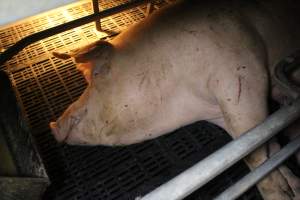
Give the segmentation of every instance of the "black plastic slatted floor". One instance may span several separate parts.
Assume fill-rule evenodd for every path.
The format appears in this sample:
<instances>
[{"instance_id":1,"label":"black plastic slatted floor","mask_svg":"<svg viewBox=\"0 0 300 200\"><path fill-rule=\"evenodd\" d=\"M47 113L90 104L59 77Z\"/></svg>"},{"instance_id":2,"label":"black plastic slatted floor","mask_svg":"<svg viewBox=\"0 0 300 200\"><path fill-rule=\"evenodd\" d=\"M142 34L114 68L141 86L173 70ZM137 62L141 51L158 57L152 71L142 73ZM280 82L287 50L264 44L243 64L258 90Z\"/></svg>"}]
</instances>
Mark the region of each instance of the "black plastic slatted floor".
<instances>
[{"instance_id":1,"label":"black plastic slatted floor","mask_svg":"<svg viewBox=\"0 0 300 200\"><path fill-rule=\"evenodd\" d=\"M63 145L58 145L50 133L48 126L49 122L59 116L67 106L78 98L86 86L84 79L80 73L76 71L74 63L70 60L62 61L51 56L51 51L63 51L72 49L84 44L94 41L108 35L95 31L93 22L86 25L40 41L26 48L1 68L10 72L11 81L16 89L18 99L22 105L31 128L52 183L44 195L44 199L80 199L123 200L132 199L145 194L178 174L202 159L229 141L230 137L221 129L206 122L199 122L180 129L172 133L151 141L125 147L83 147ZM89 2L73 5L55 12L47 13L0 30L0 48L7 48L21 38L31 34L91 13L91 6ZM247 168L243 163L239 163L187 198L189 200L209 200L248 172ZM145 5L102 20L102 26L107 30L118 32L145 17ZM261 199L256 189L254 188L240 198L246 200ZM122 0L110 0L100 4L104 9L126 2ZM156 8L162 7L171 1L157 1Z\"/></svg>"}]
</instances>

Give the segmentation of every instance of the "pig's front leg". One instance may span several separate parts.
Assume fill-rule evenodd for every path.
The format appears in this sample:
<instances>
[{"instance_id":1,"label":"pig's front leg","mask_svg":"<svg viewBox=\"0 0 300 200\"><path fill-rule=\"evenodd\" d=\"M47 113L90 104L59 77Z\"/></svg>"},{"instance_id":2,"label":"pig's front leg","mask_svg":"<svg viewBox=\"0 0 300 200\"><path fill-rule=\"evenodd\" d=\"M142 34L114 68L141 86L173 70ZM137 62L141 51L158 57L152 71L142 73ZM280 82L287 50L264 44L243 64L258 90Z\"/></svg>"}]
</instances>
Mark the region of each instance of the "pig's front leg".
<instances>
[{"instance_id":1,"label":"pig's front leg","mask_svg":"<svg viewBox=\"0 0 300 200\"><path fill-rule=\"evenodd\" d=\"M260 67L259 64L251 63L243 62L241 67L238 63L232 70L217 72L218 73L212 81L212 90L220 106L224 119L224 128L230 133L233 138L237 138L248 130L254 127L263 121L268 115L267 104L268 84L267 73L264 69L264 67ZM279 170L275 170L262 180L259 182L258 187L265 200L289 200L294 199L295 194L283 175ZM266 148L267 147L263 146L245 158L245 161L251 169L255 168L264 162L268 158Z\"/></svg>"}]
</instances>

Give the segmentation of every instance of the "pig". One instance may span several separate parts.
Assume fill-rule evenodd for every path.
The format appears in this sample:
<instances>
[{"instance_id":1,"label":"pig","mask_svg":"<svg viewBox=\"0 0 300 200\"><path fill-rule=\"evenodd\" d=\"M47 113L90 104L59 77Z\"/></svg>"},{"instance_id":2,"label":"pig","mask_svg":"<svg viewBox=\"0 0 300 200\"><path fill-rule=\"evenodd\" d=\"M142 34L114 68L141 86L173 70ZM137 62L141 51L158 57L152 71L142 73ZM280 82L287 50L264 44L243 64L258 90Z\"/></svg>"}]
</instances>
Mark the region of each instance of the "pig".
<instances>
[{"instance_id":1,"label":"pig","mask_svg":"<svg viewBox=\"0 0 300 200\"><path fill-rule=\"evenodd\" d=\"M246 1L231 0L227 1L195 1L187 0L177 2L152 14L141 22L135 24L110 41L98 41L70 53L52 53L57 57L63 59L73 59L86 78L88 86L78 100L69 106L58 120L50 123L52 133L58 142L65 142L72 145L128 145L152 139L199 120L206 120L225 129L234 139L265 120L268 115L268 99L269 95L280 100L282 96L280 89L274 81L274 66L283 58L296 50L299 46L299 2L291 0L283 1L278 0ZM258 188L265 200L289 200L299 198L300 181L285 167L284 170L277 169L257 184ZM267 147L263 146L244 159L251 170L267 160Z\"/></svg>"}]
</instances>

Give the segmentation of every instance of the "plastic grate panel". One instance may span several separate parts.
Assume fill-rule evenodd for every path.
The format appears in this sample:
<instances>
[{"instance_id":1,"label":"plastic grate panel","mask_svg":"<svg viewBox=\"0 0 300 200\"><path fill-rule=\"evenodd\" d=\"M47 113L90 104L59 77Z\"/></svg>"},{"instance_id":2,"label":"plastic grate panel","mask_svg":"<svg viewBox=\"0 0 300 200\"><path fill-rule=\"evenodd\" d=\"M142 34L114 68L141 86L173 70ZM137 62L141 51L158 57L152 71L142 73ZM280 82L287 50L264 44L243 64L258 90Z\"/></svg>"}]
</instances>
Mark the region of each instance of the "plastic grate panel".
<instances>
[{"instance_id":1,"label":"plastic grate panel","mask_svg":"<svg viewBox=\"0 0 300 200\"><path fill-rule=\"evenodd\" d=\"M7 48L13 44L15 43L17 38L15 38L16 33L15 32L14 28L13 27L9 27L11 28L8 28L0 30L0 38L1 44L0 42L0 47L5 49L6 48Z\"/></svg>"},{"instance_id":2,"label":"plastic grate panel","mask_svg":"<svg viewBox=\"0 0 300 200\"><path fill-rule=\"evenodd\" d=\"M1 68L9 71L11 80L16 90L18 99L24 110L52 183L42 199L81 200L94 199L105 200L128 200L147 193L191 166L231 140L222 129L206 122L199 122L180 129L172 133L151 141L125 147L86 147L62 145L57 144L50 132L48 125L50 120L57 119L66 108L79 97L86 87L86 83L83 76L78 72L72 60L60 60L52 56L51 51L67 51L107 36L106 34L96 31L93 22L77 28L45 39L35 43L26 48L3 66ZM92 13L90 2L83 1L63 8L56 12L51 11L15 24L0 31L0 47L5 49L20 39L31 34ZM224 173L204 187L188 197L189 200L206 200L210 199L245 174L248 170L244 163L239 163ZM100 20L103 28L112 32L119 32L145 17L146 5ZM123 0L108 0L100 3L101 9L106 9L127 2ZM256 189L254 188L240 198L245 200L256 199L261 199ZM158 9L173 1L156 1L154 8Z\"/></svg>"}]
</instances>

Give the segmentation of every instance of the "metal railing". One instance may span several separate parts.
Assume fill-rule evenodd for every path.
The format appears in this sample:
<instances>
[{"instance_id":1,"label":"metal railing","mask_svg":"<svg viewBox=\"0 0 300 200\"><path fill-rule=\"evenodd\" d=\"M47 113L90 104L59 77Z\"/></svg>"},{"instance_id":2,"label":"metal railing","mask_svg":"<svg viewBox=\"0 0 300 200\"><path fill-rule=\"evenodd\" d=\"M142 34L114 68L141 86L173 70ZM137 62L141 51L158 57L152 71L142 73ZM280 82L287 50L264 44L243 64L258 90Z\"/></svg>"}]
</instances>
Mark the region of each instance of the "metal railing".
<instances>
[{"instance_id":1,"label":"metal railing","mask_svg":"<svg viewBox=\"0 0 300 200\"><path fill-rule=\"evenodd\" d=\"M85 24L113 15L129 9L131 9L143 4L150 2L152 0L133 0L129 2L100 12L96 12L90 15L62 24L34 34L28 36L18 41L2 53L0 55L0 66L2 65L27 46L33 43L46 38L65 31L72 29Z\"/></svg>"},{"instance_id":2,"label":"metal railing","mask_svg":"<svg viewBox=\"0 0 300 200\"><path fill-rule=\"evenodd\" d=\"M253 186L258 182L265 176L281 164L290 156L296 152L300 147L300 136L299 136L283 148L277 153L270 158L261 165L255 169L250 173L237 182L229 188L223 192L217 197L213 200L232 200L236 199Z\"/></svg>"},{"instance_id":3,"label":"metal railing","mask_svg":"<svg viewBox=\"0 0 300 200\"><path fill-rule=\"evenodd\" d=\"M166 183L156 189L148 194L141 198L141 200L179 200L184 198L220 174L250 153L264 143L281 130L297 119L300 115L300 97L292 103L282 108L270 116L262 123L244 134L237 139L229 143L203 160L193 166Z\"/></svg>"}]
</instances>

